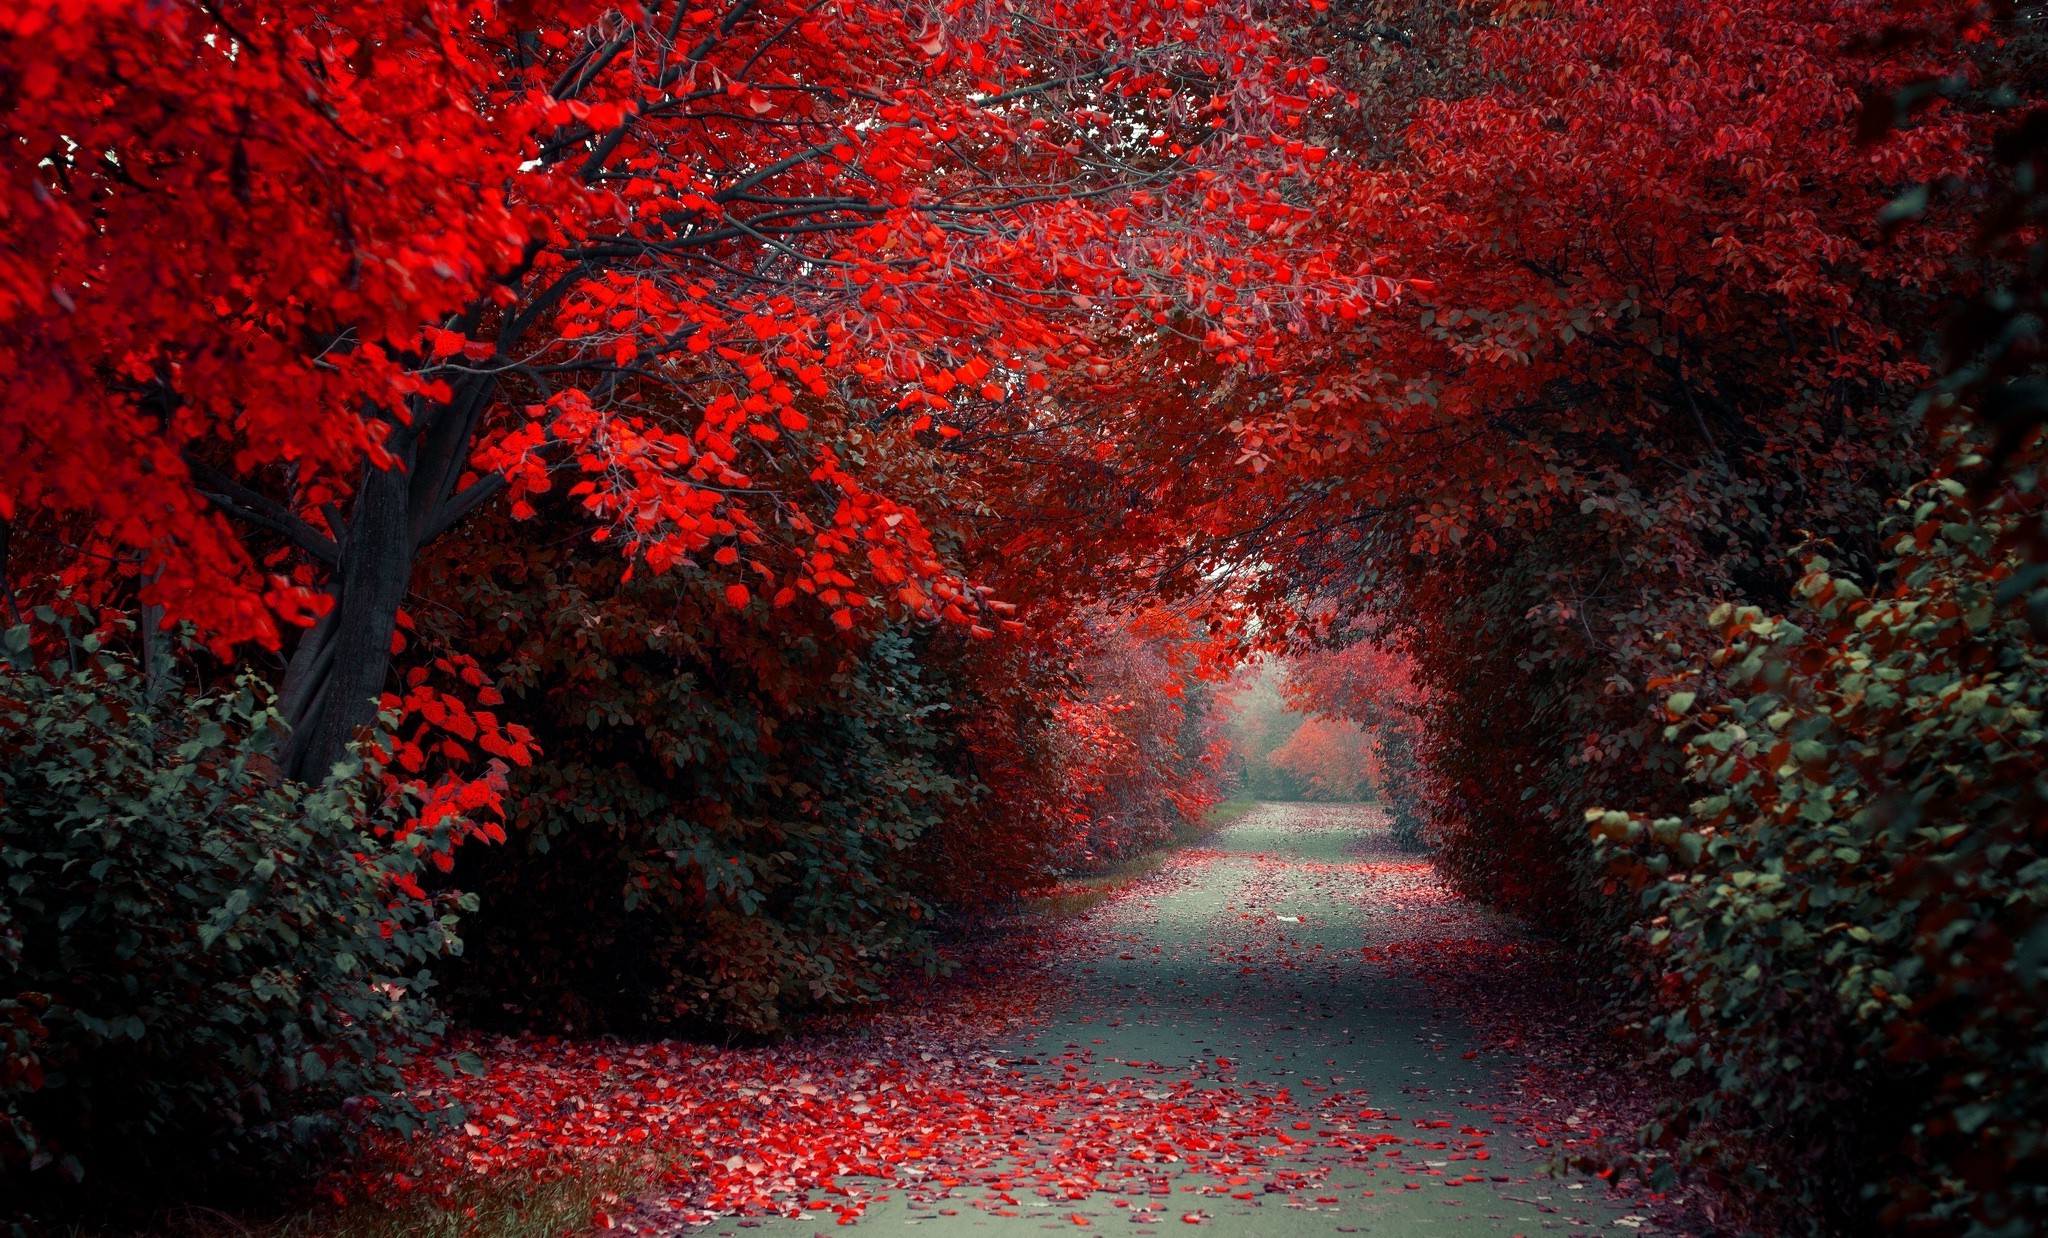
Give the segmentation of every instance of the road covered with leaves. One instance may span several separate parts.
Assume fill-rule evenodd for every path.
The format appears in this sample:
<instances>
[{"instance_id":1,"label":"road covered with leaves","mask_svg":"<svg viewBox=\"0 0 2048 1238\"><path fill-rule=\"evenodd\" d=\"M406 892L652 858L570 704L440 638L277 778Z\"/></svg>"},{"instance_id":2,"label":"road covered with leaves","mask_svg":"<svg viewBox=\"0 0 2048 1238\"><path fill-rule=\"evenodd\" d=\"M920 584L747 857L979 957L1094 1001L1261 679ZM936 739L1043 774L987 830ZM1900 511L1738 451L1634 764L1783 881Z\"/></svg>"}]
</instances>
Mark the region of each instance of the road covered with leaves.
<instances>
[{"instance_id":1,"label":"road covered with leaves","mask_svg":"<svg viewBox=\"0 0 2048 1238\"><path fill-rule=\"evenodd\" d=\"M1642 1234L1680 1232L1683 1212L1673 1202L1569 1169L1623 1124L1575 1100L1575 1063L1551 1061L1511 1021L1563 1019L1524 973L1537 957L1511 925L1450 895L1426 860L1393 846L1379 810L1353 805L1267 804L1089 912L996 958L980 957L921 1001L758 1049L512 1038L477 1043L487 1072L431 1088L433 1099L461 1099L472 1119L411 1164L407 1181L427 1190L461 1178L644 1153L659 1170L594 1218L597 1227L652 1234L810 1233L832 1223L968 1234L1031 1226L1182 1232L1190 1224L1232 1234Z\"/></svg>"}]
</instances>

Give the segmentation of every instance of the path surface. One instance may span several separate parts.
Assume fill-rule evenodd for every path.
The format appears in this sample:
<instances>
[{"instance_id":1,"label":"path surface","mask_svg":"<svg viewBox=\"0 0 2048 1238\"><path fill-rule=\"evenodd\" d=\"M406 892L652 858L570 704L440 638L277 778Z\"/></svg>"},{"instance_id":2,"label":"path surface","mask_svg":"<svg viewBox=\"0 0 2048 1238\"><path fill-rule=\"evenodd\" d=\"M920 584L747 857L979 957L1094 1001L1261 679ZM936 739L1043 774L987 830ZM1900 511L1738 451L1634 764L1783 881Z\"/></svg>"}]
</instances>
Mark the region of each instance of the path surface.
<instances>
[{"instance_id":1,"label":"path surface","mask_svg":"<svg viewBox=\"0 0 2048 1238\"><path fill-rule=\"evenodd\" d=\"M1054 995L1040 1019L987 1046L982 1088L1009 1097L986 1117L988 1140L960 1139L866 1198L849 1231L997 1237L1041 1228L1098 1227L1125 1234L1214 1232L1230 1235L1620 1235L1658 1232L1643 1212L1607 1195L1597 1178L1551 1176L1547 1149L1494 1112L1518 1104L1499 1054L1482 1051L1476 1032L1406 962L1481 942L1501 928L1439 887L1429 867L1391 845L1375 811L1353 806L1265 805L1072 924L1047 965ZM683 1232L809 1236L836 1219L830 1211L785 1218L723 1219Z\"/></svg>"}]
</instances>

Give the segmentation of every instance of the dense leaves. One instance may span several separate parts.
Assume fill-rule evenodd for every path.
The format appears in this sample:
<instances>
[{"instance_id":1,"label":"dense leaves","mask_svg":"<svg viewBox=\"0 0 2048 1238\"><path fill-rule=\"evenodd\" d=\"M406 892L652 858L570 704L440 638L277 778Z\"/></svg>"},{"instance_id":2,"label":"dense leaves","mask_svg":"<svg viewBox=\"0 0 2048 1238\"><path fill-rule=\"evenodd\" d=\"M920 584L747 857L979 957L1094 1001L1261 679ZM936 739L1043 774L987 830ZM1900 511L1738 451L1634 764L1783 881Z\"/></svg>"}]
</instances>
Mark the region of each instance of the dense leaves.
<instances>
[{"instance_id":1,"label":"dense leaves","mask_svg":"<svg viewBox=\"0 0 2048 1238\"><path fill-rule=\"evenodd\" d=\"M83 529L95 552L71 565L101 591L125 585L222 641L280 642L276 616L307 624L281 687L295 776L318 777L368 717L419 551L500 494L520 516L561 482L608 539L649 572L714 561L731 600L808 598L845 627L879 611L988 629L986 608L870 453L960 436L960 410L1002 409L1092 355L1074 319L1112 310L1135 322L1179 316L1227 354L1269 348L1282 324L1356 304L1359 283L1321 261L1279 255L1276 238L1301 215L1276 189L1325 157L1287 137L1307 99L1335 93L1286 61L1258 15L1241 7L1148 3L1111 6L868 3L819 7L785 0L611 11L576 2L311 6L248 0L226 7L176 2L131 22L122 6L33 4L0 26L8 179L0 368L23 395L10 406L2 516ZM1258 293L1237 309L1180 276L1195 261ZM809 484L757 495L755 469L780 458ZM82 453L62 429L74 407L104 429ZM295 569L265 585L257 557ZM861 414L873 444L839 433Z\"/></svg>"},{"instance_id":2,"label":"dense leaves","mask_svg":"<svg viewBox=\"0 0 2048 1238\"><path fill-rule=\"evenodd\" d=\"M362 410L398 401L421 385L403 361L425 326L460 308L519 258L527 233L510 191L538 115L494 99L492 66L440 32L466 28L465 5L428 2L327 8L302 4L25 3L0 16L0 149L8 187L0 202L0 365L10 392L0 518L61 519L103 553L147 556L147 599L202 624L214 638L278 640L277 610L294 616L314 599L258 564L187 479L189 451L241 472L288 462L301 481L290 501L308 513L345 496L362 456L387 440L391 429ZM318 546L327 536L292 523L292 540ZM75 567L96 578L111 565L86 557ZM280 529L291 510L265 510Z\"/></svg>"},{"instance_id":3,"label":"dense leaves","mask_svg":"<svg viewBox=\"0 0 2048 1238\"><path fill-rule=\"evenodd\" d=\"M1968 126L1941 116L1874 154L1854 146L1858 79L1875 88L1898 68L1853 57L1854 15L1823 4L1733 12L1644 3L1570 7L1470 35L1489 88L1468 98L1420 103L1404 159L1349 192L1338 210L1376 259L1434 281L1397 309L1368 317L1316 371L1283 377L1240 431L1335 601L1408 648L1425 688L1446 860L1472 885L1546 916L1570 912L1550 892L1572 883L1584 849L1571 820L1602 789L1651 779L1675 797L1678 759L1659 745L1637 694L1681 645L1697 642L1707 599L1786 597L1781 550L1803 536L1827 536L1868 565L1883 499L1911 479L1912 326L1932 327L1928 280L1962 243L1961 227L1927 227L1885 244L1877 216L1901 187L1960 167ZM1530 812L1553 823L1548 839L1527 829Z\"/></svg>"},{"instance_id":4,"label":"dense leaves","mask_svg":"<svg viewBox=\"0 0 2048 1238\"><path fill-rule=\"evenodd\" d=\"M727 0L614 9L577 0L29 1L0 19L0 606L44 610L0 729L11 763L0 965L35 982L9 1011L8 1126L32 1166L142 1127L231 1154L344 1096L387 1088L388 1052L433 1021L414 978L387 1007L362 995L453 948L433 903L481 894L459 992L472 1020L586 1029L782 1031L801 1011L875 1001L895 968L930 961L931 926L1127 858L1198 823L1235 775L1291 796L1377 795L1462 890L1534 919L1629 979L1645 1035L1699 1088L1693 1109L1654 1134L1803 1224L2018 1232L2039 1191L2038 900L2033 704L2040 587L2037 114L1997 115L2037 95L2037 54L2005 8L1844 0L1468 2ZM115 905L97 882L133 868L147 932L53 964ZM1905 542L1883 525L1894 497L1932 474L1972 488L1917 496ZM1236 681L1247 656L1295 654L1287 680ZM240 1075L183 1075L215 1036ZM162 1089L126 1086L160 1042ZM1310 714L1278 728L1248 700ZM188 621L204 651L162 643Z\"/></svg>"},{"instance_id":5,"label":"dense leaves","mask_svg":"<svg viewBox=\"0 0 2048 1238\"><path fill-rule=\"evenodd\" d=\"M2035 600L2004 540L2034 504L1962 509L1960 484L1946 481L1901 502L1887 586L1871 596L1819 557L1807 561L1799 609L1782 617L1725 605L1713 616L1726 638L1700 688L1687 681L1667 702L1689 730L1689 768L1705 793L1684 816L1649 819L1593 810L1593 826L1630 886L1642 889L1641 937L1663 978L1668 1005L1651 1026L1680 1069L1706 1072L1695 1151L1755 1183L1777 1207L1851 1224L1867 1208L1893 1224L1936 1223L2001 1233L2048 1204L2043 1113L2044 963L2048 963L2048 859L2041 848L2043 732L2048 667L2025 607Z\"/></svg>"},{"instance_id":6,"label":"dense leaves","mask_svg":"<svg viewBox=\"0 0 2048 1238\"><path fill-rule=\"evenodd\" d=\"M683 575L627 580L618 557L574 540L548 545L513 528L490 554L436 565L461 609L419 621L426 639L455 641L490 665L511 709L534 723L545 758L513 775L507 807L512 839L505 848L465 850L452 881L482 896L457 992L478 1017L590 1029L718 1024L767 1031L793 1008L872 999L886 967L919 954L920 923L928 914L914 878L920 837L971 800L970 787L940 763L949 732L942 686L919 652L929 639L892 626L850 637L829 623L764 628L729 604L716 581Z\"/></svg>"},{"instance_id":7,"label":"dense leaves","mask_svg":"<svg viewBox=\"0 0 2048 1238\"><path fill-rule=\"evenodd\" d=\"M266 687L246 674L205 693L151 680L89 635L38 668L26 626L4 635L9 662L0 672L0 1157L0 1181L12 1193L59 1180L162 1185L195 1171L241 1175L311 1151L358 1110L410 1129L424 1114L400 1096L403 1067L445 1027L429 996L434 966L457 951L453 904L420 888L428 857L452 848L459 822L409 829L407 797L387 795L374 767L357 761L315 787L277 781L272 773L284 736Z\"/></svg>"}]
</instances>

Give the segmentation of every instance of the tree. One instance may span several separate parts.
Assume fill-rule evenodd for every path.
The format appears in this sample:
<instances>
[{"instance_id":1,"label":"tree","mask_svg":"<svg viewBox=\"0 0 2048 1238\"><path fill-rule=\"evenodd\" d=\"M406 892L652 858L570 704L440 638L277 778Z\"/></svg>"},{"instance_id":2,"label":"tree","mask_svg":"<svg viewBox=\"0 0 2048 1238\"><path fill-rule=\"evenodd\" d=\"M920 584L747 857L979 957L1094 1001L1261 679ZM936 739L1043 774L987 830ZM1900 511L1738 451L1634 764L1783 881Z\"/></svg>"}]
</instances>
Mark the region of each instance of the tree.
<instances>
[{"instance_id":1,"label":"tree","mask_svg":"<svg viewBox=\"0 0 2048 1238\"><path fill-rule=\"evenodd\" d=\"M0 77L8 186L0 207L0 361L10 392L0 518L80 544L88 571L132 578L146 603L201 622L223 648L242 639L278 643L277 615L303 620L318 592L262 569L193 483L198 449L237 471L280 470L300 485L292 500L309 512L343 499L363 459L391 460L390 423L365 410L399 405L422 384L405 365L423 327L463 308L521 256L525 226L509 195L531 109L504 118L479 107L494 68L433 31L463 29L460 7L420 2L320 10L308 5L133 5L110 3L12 5L0 19ZM202 482L305 553L334 561L340 550L323 518L262 502L207 468Z\"/></svg>"},{"instance_id":2,"label":"tree","mask_svg":"<svg viewBox=\"0 0 2048 1238\"><path fill-rule=\"evenodd\" d=\"M1268 758L1274 765L1292 772L1303 781L1308 800L1351 802L1370 798L1380 780L1378 756L1372 737L1353 724L1335 719L1312 717L1305 720Z\"/></svg>"},{"instance_id":3,"label":"tree","mask_svg":"<svg viewBox=\"0 0 2048 1238\"><path fill-rule=\"evenodd\" d=\"M609 547L588 542L579 506L556 494L527 522L496 510L479 515L484 536L476 546L443 545L420 568L439 605L421 613L399 667L407 675L445 648L467 649L507 696L503 708L533 725L543 756L507 780L507 846L464 849L447 880L480 900L464 924L466 951L453 977L451 1005L474 1024L668 1033L679 1027L768 1033L805 1008L877 1001L890 971L931 955L924 931L948 882L926 879L918 861L952 817L971 814L976 786L951 766L954 685L945 649L980 644L948 625L870 624L845 632L819 612L791 607L770 623L731 605L708 572L636 573Z\"/></svg>"},{"instance_id":4,"label":"tree","mask_svg":"<svg viewBox=\"0 0 2048 1238\"><path fill-rule=\"evenodd\" d=\"M1370 759L1366 775L1376 796L1389 810L1394 837L1404 846L1421 847L1426 841L1425 826L1444 793L1429 757L1427 715L1431 700L1417 682L1414 662L1400 652L1359 639L1350 644L1312 650L1291 660L1284 688L1286 698L1294 708L1321 716L1347 720L1370 736Z\"/></svg>"},{"instance_id":5,"label":"tree","mask_svg":"<svg viewBox=\"0 0 2048 1238\"><path fill-rule=\"evenodd\" d=\"M1941 63L1918 49L1867 56L1859 46L1879 7L1791 2L1731 10L1646 1L1506 10L1457 20L1414 6L1438 45L1331 51L1331 80L1365 87L1387 57L1456 66L1480 87L1460 96L1416 99L1397 142L1356 122L1400 107L1349 111L1338 101L1310 111L1302 140L1328 143L1307 234L1334 265L1364 271L1383 301L1326 330L1284 336L1258 366L1223 376L1194 356L1161 367L1154 398L1102 413L1118 441L1107 461L1178 541L1139 539L1131 561L1171 592L1204 593L1222 573L1262 616L1257 640L1308 645L1357 619L1368 637L1409 654L1429 701L1425 717L1447 862L1468 886L1548 917L1578 913L1549 892L1587 876L1577 809L1613 787L1650 783L1658 811L1684 802L1679 753L1660 742L1637 693L1702 632L1706 598L1781 599L1793 585L1780 549L1803 536L1834 538L1845 561L1876 564L1874 532L1886 498L1922 465L1910 387L1927 373L1916 348L1968 233L1951 213L1887 239L1881 215L1903 189L1970 169L1982 123L1954 108L1931 107L1894 144L1857 146L1859 99Z\"/></svg>"},{"instance_id":6,"label":"tree","mask_svg":"<svg viewBox=\"0 0 2048 1238\"><path fill-rule=\"evenodd\" d=\"M1249 13L1227 5L1045 6L862 4L816 8L789 0L648 6L629 14L578 3L174 4L147 9L43 0L0 20L0 89L9 101L0 367L12 386L0 504L39 534L87 546L94 586L203 623L216 642L283 643L278 618L311 625L293 644L281 705L295 732L288 771L316 775L366 720L385 682L395 621L421 548L500 495L519 513L563 471L606 536L651 572L709 558L726 574L731 601L812 594L843 625L872 609L978 625L981 594L945 566L915 512L865 482L858 433L952 435L957 409L997 406L1089 353L1064 316L1116 304L1132 316L1206 304L1176 273L1192 258L1263 273L1277 315L1347 296L1346 282L1280 265L1264 245L1275 176L1321 154L1272 140L1314 90ZM772 450L807 458L811 483L797 494L752 495L748 460ZM1245 322L1212 306L1214 347L1243 347Z\"/></svg>"}]
</instances>

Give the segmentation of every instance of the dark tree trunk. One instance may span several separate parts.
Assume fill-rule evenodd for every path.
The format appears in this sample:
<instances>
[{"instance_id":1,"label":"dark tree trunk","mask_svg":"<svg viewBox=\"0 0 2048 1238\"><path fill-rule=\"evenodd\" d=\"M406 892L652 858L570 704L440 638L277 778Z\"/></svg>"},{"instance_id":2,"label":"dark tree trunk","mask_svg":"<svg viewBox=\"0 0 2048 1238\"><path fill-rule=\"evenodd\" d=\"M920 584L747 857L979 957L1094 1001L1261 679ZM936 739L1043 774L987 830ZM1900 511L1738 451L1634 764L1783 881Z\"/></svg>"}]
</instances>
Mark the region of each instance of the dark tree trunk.
<instances>
[{"instance_id":1,"label":"dark tree trunk","mask_svg":"<svg viewBox=\"0 0 2048 1238\"><path fill-rule=\"evenodd\" d=\"M284 766L288 777L316 783L348 755L348 744L375 719L378 698L386 687L397 614L408 590L419 553L426 543L502 489L502 478L486 477L457 494L455 486L469 455L479 418L495 393L495 379L480 375L464 382L446 406L414 406L410 425L396 427L386 443L396 462L389 468L365 467L352 510L337 534L329 588L335 603L327 615L303 635L291 658L280 693L280 710L293 731Z\"/></svg>"},{"instance_id":2,"label":"dark tree trunk","mask_svg":"<svg viewBox=\"0 0 2048 1238\"><path fill-rule=\"evenodd\" d=\"M285 768L288 776L316 783L346 754L347 743L376 716L375 701L385 686L396 615L409 584L416 554L409 535L408 478L394 468L366 470L333 577L334 607L301 641L287 672L280 704L293 732Z\"/></svg>"}]
</instances>

